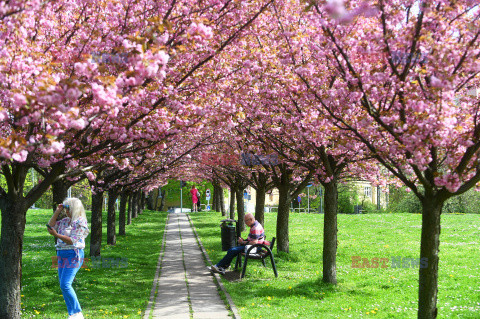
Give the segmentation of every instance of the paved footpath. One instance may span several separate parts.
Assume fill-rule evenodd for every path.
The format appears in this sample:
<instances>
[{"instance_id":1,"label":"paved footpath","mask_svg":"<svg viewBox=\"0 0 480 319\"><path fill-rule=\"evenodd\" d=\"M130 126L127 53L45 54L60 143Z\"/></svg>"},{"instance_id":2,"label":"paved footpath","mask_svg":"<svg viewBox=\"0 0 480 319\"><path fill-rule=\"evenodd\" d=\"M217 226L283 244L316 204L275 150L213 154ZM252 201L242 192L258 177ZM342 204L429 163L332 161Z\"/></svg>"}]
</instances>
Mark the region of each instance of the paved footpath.
<instances>
[{"instance_id":1,"label":"paved footpath","mask_svg":"<svg viewBox=\"0 0 480 319\"><path fill-rule=\"evenodd\" d=\"M189 222L188 217L185 213L170 213L168 219L165 231L163 252L160 256L150 299L144 318L176 318L180 319L201 318L209 319L224 318L231 318L224 302L220 297L216 281L219 277L214 277L206 267L203 255ZM155 290L158 294L154 298Z\"/></svg>"}]
</instances>

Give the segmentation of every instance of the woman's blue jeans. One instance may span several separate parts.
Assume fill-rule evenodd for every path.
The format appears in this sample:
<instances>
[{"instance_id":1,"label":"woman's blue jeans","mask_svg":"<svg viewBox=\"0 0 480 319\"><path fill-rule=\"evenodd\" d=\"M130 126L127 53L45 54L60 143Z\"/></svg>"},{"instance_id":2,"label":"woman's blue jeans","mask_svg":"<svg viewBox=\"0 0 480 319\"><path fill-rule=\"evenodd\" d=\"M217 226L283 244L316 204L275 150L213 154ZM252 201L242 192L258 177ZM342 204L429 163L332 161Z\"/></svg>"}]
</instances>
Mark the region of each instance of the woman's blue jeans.
<instances>
[{"instance_id":1,"label":"woman's blue jeans","mask_svg":"<svg viewBox=\"0 0 480 319\"><path fill-rule=\"evenodd\" d=\"M84 250L79 248L77 255L74 250L57 250L58 266L58 271L60 286L67 308L69 316L82 311L81 307L79 303L75 292L72 287L72 283L74 279L76 274L82 265L84 260Z\"/></svg>"},{"instance_id":2,"label":"woman's blue jeans","mask_svg":"<svg viewBox=\"0 0 480 319\"><path fill-rule=\"evenodd\" d=\"M239 246L233 247L228 250L226 255L216 264L217 267L228 268L235 257L240 253L244 251L245 247L245 245L243 245Z\"/></svg>"}]
</instances>

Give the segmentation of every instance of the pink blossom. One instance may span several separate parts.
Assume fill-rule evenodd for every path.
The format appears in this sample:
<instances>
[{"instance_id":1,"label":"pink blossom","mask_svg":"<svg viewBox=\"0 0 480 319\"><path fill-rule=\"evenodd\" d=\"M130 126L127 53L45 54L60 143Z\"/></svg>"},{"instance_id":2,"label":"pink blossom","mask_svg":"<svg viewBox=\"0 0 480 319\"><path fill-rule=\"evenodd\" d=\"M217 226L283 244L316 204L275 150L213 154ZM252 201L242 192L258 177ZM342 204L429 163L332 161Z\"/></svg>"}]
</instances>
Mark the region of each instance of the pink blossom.
<instances>
[{"instance_id":1,"label":"pink blossom","mask_svg":"<svg viewBox=\"0 0 480 319\"><path fill-rule=\"evenodd\" d=\"M13 96L13 105L14 105L16 110L17 110L21 107L22 107L27 103L27 99L26 98L23 94L17 93L16 92Z\"/></svg>"},{"instance_id":2,"label":"pink blossom","mask_svg":"<svg viewBox=\"0 0 480 319\"><path fill-rule=\"evenodd\" d=\"M437 76L432 75L430 78L430 80L431 86L440 88L444 87L444 85L441 80L436 77Z\"/></svg>"},{"instance_id":3,"label":"pink blossom","mask_svg":"<svg viewBox=\"0 0 480 319\"><path fill-rule=\"evenodd\" d=\"M76 100L80 97L82 93L79 89L75 88L72 88L68 89L65 95L67 99L72 100Z\"/></svg>"},{"instance_id":4,"label":"pink blossom","mask_svg":"<svg viewBox=\"0 0 480 319\"><path fill-rule=\"evenodd\" d=\"M90 171L85 174L88 180L90 181L94 181L96 179L95 175L91 172Z\"/></svg>"},{"instance_id":5,"label":"pink blossom","mask_svg":"<svg viewBox=\"0 0 480 319\"><path fill-rule=\"evenodd\" d=\"M84 129L87 123L83 118L78 118L80 119L73 120L69 122L71 128L78 130Z\"/></svg>"},{"instance_id":6,"label":"pink blossom","mask_svg":"<svg viewBox=\"0 0 480 319\"><path fill-rule=\"evenodd\" d=\"M28 155L28 152L26 150L22 150L18 153L16 153L12 154L12 159L18 162L24 162L26 159Z\"/></svg>"},{"instance_id":7,"label":"pink blossom","mask_svg":"<svg viewBox=\"0 0 480 319\"><path fill-rule=\"evenodd\" d=\"M59 141L53 141L50 146L46 151L46 154L50 155L55 154L59 154L62 152L63 152L65 146L63 141L57 142Z\"/></svg>"}]
</instances>

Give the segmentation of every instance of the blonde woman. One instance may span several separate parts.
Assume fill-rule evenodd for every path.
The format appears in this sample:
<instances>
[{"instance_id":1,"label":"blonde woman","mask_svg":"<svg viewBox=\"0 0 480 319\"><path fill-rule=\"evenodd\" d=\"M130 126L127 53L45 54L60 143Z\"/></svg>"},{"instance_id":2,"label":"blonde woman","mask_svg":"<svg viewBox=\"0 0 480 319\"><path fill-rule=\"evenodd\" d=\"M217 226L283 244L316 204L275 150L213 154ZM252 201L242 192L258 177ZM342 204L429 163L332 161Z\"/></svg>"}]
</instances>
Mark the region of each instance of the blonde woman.
<instances>
[{"instance_id":1,"label":"blonde woman","mask_svg":"<svg viewBox=\"0 0 480 319\"><path fill-rule=\"evenodd\" d=\"M81 201L76 198L66 198L62 204L59 204L56 210L47 225L49 233L57 239L56 245L58 262L58 271L60 286L67 308L70 319L79 318L84 319L81 308L72 284L76 274L82 265L84 258L85 239L89 233L88 224L84 208ZM63 210L67 217L57 221L58 216Z\"/></svg>"}]
</instances>

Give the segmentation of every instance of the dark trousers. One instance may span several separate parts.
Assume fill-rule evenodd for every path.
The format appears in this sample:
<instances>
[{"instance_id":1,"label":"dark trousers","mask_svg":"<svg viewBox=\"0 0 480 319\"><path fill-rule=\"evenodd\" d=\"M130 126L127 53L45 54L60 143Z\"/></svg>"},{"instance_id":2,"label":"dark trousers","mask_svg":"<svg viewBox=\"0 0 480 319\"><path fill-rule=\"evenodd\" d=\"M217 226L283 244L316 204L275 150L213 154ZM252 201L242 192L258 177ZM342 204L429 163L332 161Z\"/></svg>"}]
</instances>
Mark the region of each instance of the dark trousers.
<instances>
[{"instance_id":1,"label":"dark trousers","mask_svg":"<svg viewBox=\"0 0 480 319\"><path fill-rule=\"evenodd\" d=\"M241 245L239 246L233 247L228 250L226 255L216 264L217 267L228 268L235 257L239 254L244 251L245 247L245 245Z\"/></svg>"}]
</instances>

